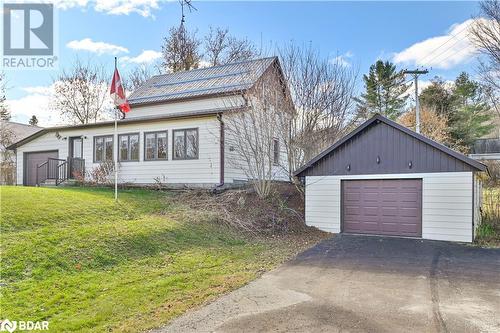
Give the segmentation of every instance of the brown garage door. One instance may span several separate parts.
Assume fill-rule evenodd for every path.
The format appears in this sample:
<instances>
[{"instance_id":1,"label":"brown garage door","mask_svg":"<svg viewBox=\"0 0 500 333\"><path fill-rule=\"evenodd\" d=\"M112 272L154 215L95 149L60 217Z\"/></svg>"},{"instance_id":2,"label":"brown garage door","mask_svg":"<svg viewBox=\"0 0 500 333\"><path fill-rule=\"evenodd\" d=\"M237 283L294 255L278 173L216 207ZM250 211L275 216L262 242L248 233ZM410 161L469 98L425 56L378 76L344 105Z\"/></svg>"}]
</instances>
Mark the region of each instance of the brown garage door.
<instances>
[{"instance_id":1,"label":"brown garage door","mask_svg":"<svg viewBox=\"0 0 500 333\"><path fill-rule=\"evenodd\" d=\"M354 233L421 237L422 197L422 180L406 179L404 180L354 180L342 181L342 199L343 231Z\"/></svg>"},{"instance_id":2,"label":"brown garage door","mask_svg":"<svg viewBox=\"0 0 500 333\"><path fill-rule=\"evenodd\" d=\"M39 165L47 161L48 158L58 158L58 151L46 151L44 152L33 152L24 154L24 185L32 186L36 186L36 174L37 164ZM47 171L44 167L42 173Z\"/></svg>"}]
</instances>

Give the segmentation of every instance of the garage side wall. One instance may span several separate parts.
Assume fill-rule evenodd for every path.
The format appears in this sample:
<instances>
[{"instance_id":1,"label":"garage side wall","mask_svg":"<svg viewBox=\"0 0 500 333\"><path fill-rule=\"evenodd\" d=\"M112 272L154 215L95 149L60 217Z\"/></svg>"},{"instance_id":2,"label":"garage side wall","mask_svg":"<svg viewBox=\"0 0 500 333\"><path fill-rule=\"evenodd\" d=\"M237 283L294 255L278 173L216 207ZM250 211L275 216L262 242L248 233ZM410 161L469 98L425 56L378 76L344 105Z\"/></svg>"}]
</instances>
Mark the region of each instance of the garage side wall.
<instances>
[{"instance_id":1,"label":"garage side wall","mask_svg":"<svg viewBox=\"0 0 500 333\"><path fill-rule=\"evenodd\" d=\"M382 174L347 176L307 176L305 194L305 219L307 225L316 227L322 230L335 233L341 232L341 181L352 179L422 179L422 238L426 239L451 241L472 242L472 222L473 216L472 201L473 181L472 172L447 172L445 173Z\"/></svg>"}]
</instances>

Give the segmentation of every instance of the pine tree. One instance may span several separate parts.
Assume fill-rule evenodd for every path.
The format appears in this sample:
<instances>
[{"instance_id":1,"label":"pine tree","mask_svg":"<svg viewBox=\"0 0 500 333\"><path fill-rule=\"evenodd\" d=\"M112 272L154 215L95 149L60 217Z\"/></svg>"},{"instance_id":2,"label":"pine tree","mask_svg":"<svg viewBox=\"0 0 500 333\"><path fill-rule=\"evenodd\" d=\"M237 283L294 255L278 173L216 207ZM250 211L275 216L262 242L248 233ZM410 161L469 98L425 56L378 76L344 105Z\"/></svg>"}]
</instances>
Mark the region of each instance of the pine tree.
<instances>
[{"instance_id":1,"label":"pine tree","mask_svg":"<svg viewBox=\"0 0 500 333\"><path fill-rule=\"evenodd\" d=\"M453 102L453 95L450 88L446 85L448 84L440 78L436 77L432 80L432 84L421 91L419 98L422 107L426 108L432 111L441 116L448 116L452 112Z\"/></svg>"},{"instance_id":2,"label":"pine tree","mask_svg":"<svg viewBox=\"0 0 500 333\"><path fill-rule=\"evenodd\" d=\"M365 93L361 95L361 99L357 99L358 103L358 108L366 111L366 116L370 116L375 113L379 113L391 119L395 120L403 113L405 104L408 97L407 91L411 85L405 83L404 75L402 71L397 71L395 65L388 61L384 62L379 60L370 67L368 75L363 76L365 87Z\"/></svg>"},{"instance_id":3,"label":"pine tree","mask_svg":"<svg viewBox=\"0 0 500 333\"><path fill-rule=\"evenodd\" d=\"M38 120L36 116L34 115L30 118L29 123L29 124L33 126L37 126L38 124Z\"/></svg>"},{"instance_id":4,"label":"pine tree","mask_svg":"<svg viewBox=\"0 0 500 333\"><path fill-rule=\"evenodd\" d=\"M455 81L455 85L453 90L454 108L449 118L449 125L452 138L460 145L464 146L467 150L474 142L474 141L491 132L494 126L491 123L492 114L490 107L487 103L481 87L479 83L470 79L468 73L462 72Z\"/></svg>"}]
</instances>

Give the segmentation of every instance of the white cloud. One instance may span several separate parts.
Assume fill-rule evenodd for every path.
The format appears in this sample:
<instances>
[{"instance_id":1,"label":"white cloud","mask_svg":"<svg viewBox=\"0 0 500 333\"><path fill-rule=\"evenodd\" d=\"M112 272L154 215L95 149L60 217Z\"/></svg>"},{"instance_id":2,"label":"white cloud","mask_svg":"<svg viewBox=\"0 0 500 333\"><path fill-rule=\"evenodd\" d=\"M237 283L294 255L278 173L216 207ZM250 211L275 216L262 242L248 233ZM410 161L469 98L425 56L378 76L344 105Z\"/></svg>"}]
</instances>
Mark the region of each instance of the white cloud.
<instances>
[{"instance_id":1,"label":"white cloud","mask_svg":"<svg viewBox=\"0 0 500 333\"><path fill-rule=\"evenodd\" d=\"M133 63L138 64L147 64L153 62L162 57L162 53L157 51L151 50L143 50L142 53L135 57L122 57L121 60L125 62Z\"/></svg>"},{"instance_id":2,"label":"white cloud","mask_svg":"<svg viewBox=\"0 0 500 333\"><path fill-rule=\"evenodd\" d=\"M347 51L346 53L339 55L338 55L330 60L331 63L335 65L336 64L337 64L344 67L351 67L351 63L350 60L353 56L353 54L351 51Z\"/></svg>"},{"instance_id":3,"label":"white cloud","mask_svg":"<svg viewBox=\"0 0 500 333\"><path fill-rule=\"evenodd\" d=\"M86 38L81 40L74 40L67 43L66 46L71 49L76 50L81 50L99 54L100 55L105 54L109 54L116 55L120 53L129 53L128 49L121 46L103 42L96 42L89 38Z\"/></svg>"},{"instance_id":4,"label":"white cloud","mask_svg":"<svg viewBox=\"0 0 500 333\"><path fill-rule=\"evenodd\" d=\"M213 66L209 61L203 59L201 60L200 60L199 64L199 68L205 68Z\"/></svg>"},{"instance_id":5,"label":"white cloud","mask_svg":"<svg viewBox=\"0 0 500 333\"><path fill-rule=\"evenodd\" d=\"M91 7L96 11L105 13L111 15L127 15L134 13L138 14L144 17L153 17L152 11L159 9L160 0L83 0L54 0L55 5L61 10L65 10L73 8L81 8L86 9Z\"/></svg>"},{"instance_id":6,"label":"white cloud","mask_svg":"<svg viewBox=\"0 0 500 333\"><path fill-rule=\"evenodd\" d=\"M29 120L34 114L39 121L38 125L44 127L63 125L69 124L68 120L60 114L58 110L54 110L51 106L51 101L55 88L59 81L57 81L50 85L46 86L32 86L20 88L28 94L15 100L10 98L6 100L13 121L24 123L28 123ZM113 107L111 99L107 98L104 102L103 110L111 110ZM107 94L109 88L107 83L103 83L102 88ZM104 112L104 120L109 120L108 114Z\"/></svg>"},{"instance_id":7,"label":"white cloud","mask_svg":"<svg viewBox=\"0 0 500 333\"><path fill-rule=\"evenodd\" d=\"M461 23L452 25L448 30L446 34L439 36L430 38L414 44L402 51L394 55L394 61L398 63L446 69L450 68L458 64L470 61L476 50L474 46L471 42L468 30L474 19L470 19Z\"/></svg>"},{"instance_id":8,"label":"white cloud","mask_svg":"<svg viewBox=\"0 0 500 333\"><path fill-rule=\"evenodd\" d=\"M38 126L51 126L63 123L61 116L49 108L50 97L53 90L53 86L37 86L35 87L29 87L21 88L30 94L17 99L7 99L6 101L12 116L12 120L23 123L27 123L30 118L35 115L39 121Z\"/></svg>"},{"instance_id":9,"label":"white cloud","mask_svg":"<svg viewBox=\"0 0 500 333\"><path fill-rule=\"evenodd\" d=\"M152 16L152 10L159 9L159 0L97 0L94 7L96 11L100 12L104 12L108 14L115 15L128 15L131 13L136 13L144 17L148 17Z\"/></svg>"}]
</instances>

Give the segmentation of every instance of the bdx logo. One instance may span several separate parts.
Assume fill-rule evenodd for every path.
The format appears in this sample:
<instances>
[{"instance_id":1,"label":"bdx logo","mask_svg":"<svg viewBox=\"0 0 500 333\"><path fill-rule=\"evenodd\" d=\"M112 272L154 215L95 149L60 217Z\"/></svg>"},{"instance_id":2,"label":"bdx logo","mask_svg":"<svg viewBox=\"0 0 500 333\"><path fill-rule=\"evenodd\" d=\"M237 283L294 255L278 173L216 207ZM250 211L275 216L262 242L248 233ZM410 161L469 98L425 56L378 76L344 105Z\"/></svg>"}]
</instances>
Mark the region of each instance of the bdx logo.
<instances>
[{"instance_id":1,"label":"bdx logo","mask_svg":"<svg viewBox=\"0 0 500 333\"><path fill-rule=\"evenodd\" d=\"M53 4L29 3L12 3L8 4L6 2L3 7L4 16L3 25L3 44L4 56L51 56L54 52L54 17Z\"/></svg>"}]
</instances>

